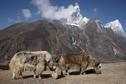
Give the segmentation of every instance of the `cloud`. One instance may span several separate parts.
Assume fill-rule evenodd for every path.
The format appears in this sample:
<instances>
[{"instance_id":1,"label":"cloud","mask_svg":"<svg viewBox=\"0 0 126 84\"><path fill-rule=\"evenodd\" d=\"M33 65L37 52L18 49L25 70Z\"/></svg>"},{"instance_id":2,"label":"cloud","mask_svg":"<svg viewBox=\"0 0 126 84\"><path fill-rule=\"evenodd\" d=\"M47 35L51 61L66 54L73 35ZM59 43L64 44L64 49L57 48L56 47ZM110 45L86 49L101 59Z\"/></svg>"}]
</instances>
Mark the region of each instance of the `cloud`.
<instances>
[{"instance_id":1,"label":"cloud","mask_svg":"<svg viewBox=\"0 0 126 84\"><path fill-rule=\"evenodd\" d=\"M25 18L28 19L32 17L32 14L30 10L28 9L22 9L22 13Z\"/></svg>"},{"instance_id":2,"label":"cloud","mask_svg":"<svg viewBox=\"0 0 126 84\"><path fill-rule=\"evenodd\" d=\"M95 13L98 12L98 8L94 8L93 10Z\"/></svg>"},{"instance_id":3,"label":"cloud","mask_svg":"<svg viewBox=\"0 0 126 84\"><path fill-rule=\"evenodd\" d=\"M80 12L80 7L78 3L73 4L75 5L71 4L66 7L64 6L55 6L51 4L50 0L32 0L31 3L38 8L37 14L38 12L41 16L42 17L46 19L50 19L54 20L52 19L62 20L66 23L70 24L74 24L79 25L83 23L86 23L90 20L87 18L82 16L82 14Z\"/></svg>"},{"instance_id":4,"label":"cloud","mask_svg":"<svg viewBox=\"0 0 126 84\"><path fill-rule=\"evenodd\" d=\"M16 23L22 22L22 20L19 16L15 18L10 18L9 16L8 20L9 22Z\"/></svg>"},{"instance_id":5,"label":"cloud","mask_svg":"<svg viewBox=\"0 0 126 84\"><path fill-rule=\"evenodd\" d=\"M65 8L64 6L59 7L57 6L53 6L50 2L49 0L32 0L32 2L31 3L35 5L35 7L36 5L38 9L40 14L41 14L42 17L49 19L59 19L66 18L70 18L71 14L72 14L78 6L79 9L79 5L78 4L74 5L72 5L72 4Z\"/></svg>"}]
</instances>

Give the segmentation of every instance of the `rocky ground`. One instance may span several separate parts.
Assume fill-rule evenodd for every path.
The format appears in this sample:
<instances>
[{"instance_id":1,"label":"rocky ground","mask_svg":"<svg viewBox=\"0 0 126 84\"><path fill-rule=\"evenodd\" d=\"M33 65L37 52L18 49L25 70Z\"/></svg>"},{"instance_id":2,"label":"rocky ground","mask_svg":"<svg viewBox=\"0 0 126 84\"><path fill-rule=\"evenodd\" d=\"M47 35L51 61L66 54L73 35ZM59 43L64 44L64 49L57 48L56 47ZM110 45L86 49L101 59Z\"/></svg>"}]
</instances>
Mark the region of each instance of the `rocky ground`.
<instances>
[{"instance_id":1,"label":"rocky ground","mask_svg":"<svg viewBox=\"0 0 126 84\"><path fill-rule=\"evenodd\" d=\"M11 79L11 74L9 70L2 70L1 68L0 73L0 84L126 84L126 62L120 62L116 63L110 63L102 64L102 74L97 75L95 74L78 75L73 74L69 76L63 77L60 78L55 80L56 79L51 78L49 74L45 74L49 72L45 72L42 76L42 79L36 79L32 78L32 74L28 73L24 73L25 76L24 79L20 79L14 80Z\"/></svg>"}]
</instances>

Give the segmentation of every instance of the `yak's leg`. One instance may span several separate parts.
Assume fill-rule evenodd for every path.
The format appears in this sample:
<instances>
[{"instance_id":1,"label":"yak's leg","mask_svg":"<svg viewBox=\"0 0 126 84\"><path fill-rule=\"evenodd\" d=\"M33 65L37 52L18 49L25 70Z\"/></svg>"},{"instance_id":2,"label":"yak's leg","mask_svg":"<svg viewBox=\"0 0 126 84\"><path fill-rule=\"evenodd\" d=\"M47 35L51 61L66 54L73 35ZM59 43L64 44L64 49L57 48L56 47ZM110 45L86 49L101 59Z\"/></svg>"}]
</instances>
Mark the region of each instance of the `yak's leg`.
<instances>
[{"instance_id":1,"label":"yak's leg","mask_svg":"<svg viewBox=\"0 0 126 84\"><path fill-rule=\"evenodd\" d=\"M66 75L66 68L67 67L63 66L61 68L61 73L63 76Z\"/></svg>"},{"instance_id":2,"label":"yak's leg","mask_svg":"<svg viewBox=\"0 0 126 84\"><path fill-rule=\"evenodd\" d=\"M39 73L38 78L41 79L41 74L40 75Z\"/></svg>"},{"instance_id":3,"label":"yak's leg","mask_svg":"<svg viewBox=\"0 0 126 84\"><path fill-rule=\"evenodd\" d=\"M69 75L69 71L68 73L69 65L66 65L66 75L70 76Z\"/></svg>"},{"instance_id":4,"label":"yak's leg","mask_svg":"<svg viewBox=\"0 0 126 84\"><path fill-rule=\"evenodd\" d=\"M66 74L69 76L69 72L67 70Z\"/></svg>"},{"instance_id":5,"label":"yak's leg","mask_svg":"<svg viewBox=\"0 0 126 84\"><path fill-rule=\"evenodd\" d=\"M62 70L63 75L66 75L67 74L66 70Z\"/></svg>"},{"instance_id":6,"label":"yak's leg","mask_svg":"<svg viewBox=\"0 0 126 84\"><path fill-rule=\"evenodd\" d=\"M36 75L37 75L39 79L41 79L41 75L45 69L45 63L39 63L36 67Z\"/></svg>"},{"instance_id":7,"label":"yak's leg","mask_svg":"<svg viewBox=\"0 0 126 84\"><path fill-rule=\"evenodd\" d=\"M16 79L16 75L13 71L12 75L12 79Z\"/></svg>"},{"instance_id":8,"label":"yak's leg","mask_svg":"<svg viewBox=\"0 0 126 84\"><path fill-rule=\"evenodd\" d=\"M81 70L80 75L86 74L85 73L86 69L86 65L82 65L81 68Z\"/></svg>"},{"instance_id":9,"label":"yak's leg","mask_svg":"<svg viewBox=\"0 0 126 84\"><path fill-rule=\"evenodd\" d=\"M19 73L20 78L23 79L23 76L21 70Z\"/></svg>"},{"instance_id":10,"label":"yak's leg","mask_svg":"<svg viewBox=\"0 0 126 84\"><path fill-rule=\"evenodd\" d=\"M16 79L16 76L17 72L14 68L12 71L12 79Z\"/></svg>"},{"instance_id":11,"label":"yak's leg","mask_svg":"<svg viewBox=\"0 0 126 84\"><path fill-rule=\"evenodd\" d=\"M36 75L34 73L33 78L36 78Z\"/></svg>"},{"instance_id":12,"label":"yak's leg","mask_svg":"<svg viewBox=\"0 0 126 84\"><path fill-rule=\"evenodd\" d=\"M35 75L34 73L33 78L36 78L36 74Z\"/></svg>"},{"instance_id":13,"label":"yak's leg","mask_svg":"<svg viewBox=\"0 0 126 84\"><path fill-rule=\"evenodd\" d=\"M34 71L33 78L36 78L36 71Z\"/></svg>"}]
</instances>

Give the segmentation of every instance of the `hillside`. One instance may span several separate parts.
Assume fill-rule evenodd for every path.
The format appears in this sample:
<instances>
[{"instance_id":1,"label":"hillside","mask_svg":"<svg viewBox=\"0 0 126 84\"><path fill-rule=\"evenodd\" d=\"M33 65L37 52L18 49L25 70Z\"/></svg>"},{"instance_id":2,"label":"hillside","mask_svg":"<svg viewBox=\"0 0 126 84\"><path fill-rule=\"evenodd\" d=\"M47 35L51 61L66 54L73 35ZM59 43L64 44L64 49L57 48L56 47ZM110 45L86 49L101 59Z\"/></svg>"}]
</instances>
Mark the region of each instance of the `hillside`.
<instances>
[{"instance_id":1,"label":"hillside","mask_svg":"<svg viewBox=\"0 0 126 84\"><path fill-rule=\"evenodd\" d=\"M73 25L64 24L61 22L57 20L49 21L51 20L45 20L28 23L21 23L15 24L7 28L0 31L0 59L1 61L10 60L10 59L16 52L21 51L28 50L32 51L41 50L45 50L49 51L52 55L56 57L56 59L57 61L62 53L66 53L77 52L81 50L81 49L85 50L88 54L96 58L102 62L113 62L126 60L126 38L113 32L111 29L107 28L103 28L100 23L96 20L95 19L91 19L87 24L80 28L80 27Z\"/></svg>"}]
</instances>

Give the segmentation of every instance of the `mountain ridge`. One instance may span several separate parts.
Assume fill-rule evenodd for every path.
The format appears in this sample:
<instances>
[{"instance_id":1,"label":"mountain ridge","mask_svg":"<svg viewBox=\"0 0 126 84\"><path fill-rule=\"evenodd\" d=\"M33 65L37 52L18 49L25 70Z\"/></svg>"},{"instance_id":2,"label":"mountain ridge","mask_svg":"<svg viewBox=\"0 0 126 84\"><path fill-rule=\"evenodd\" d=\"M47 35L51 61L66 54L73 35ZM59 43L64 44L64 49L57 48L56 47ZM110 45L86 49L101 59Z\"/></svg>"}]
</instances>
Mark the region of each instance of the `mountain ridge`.
<instances>
[{"instance_id":1,"label":"mountain ridge","mask_svg":"<svg viewBox=\"0 0 126 84\"><path fill-rule=\"evenodd\" d=\"M123 28L119 20L117 19L115 20L110 22L106 24L105 23L105 28L110 28L116 33L124 33L124 32Z\"/></svg>"},{"instance_id":2,"label":"mountain ridge","mask_svg":"<svg viewBox=\"0 0 126 84\"><path fill-rule=\"evenodd\" d=\"M126 38L117 34L112 31L112 29L104 28L101 25L97 20L93 19L91 19L87 24L82 26L82 28L72 25L64 24L61 22L57 20L49 21L51 20L45 20L33 22L32 23L20 24L13 25L3 30L0 34L0 51L1 51L0 55L0 59L3 60L9 60L16 52L21 51L28 50L32 51L41 50L45 50L49 51L52 55L56 57L56 59L60 59L59 58L62 53L67 53L78 52L82 49L86 51L87 53L96 58L102 62L109 62L125 60L126 58L126 46L125 48L126 42Z\"/></svg>"}]
</instances>

